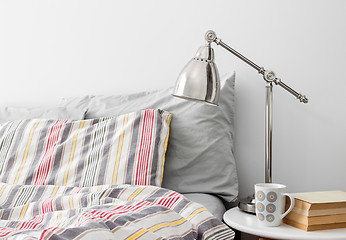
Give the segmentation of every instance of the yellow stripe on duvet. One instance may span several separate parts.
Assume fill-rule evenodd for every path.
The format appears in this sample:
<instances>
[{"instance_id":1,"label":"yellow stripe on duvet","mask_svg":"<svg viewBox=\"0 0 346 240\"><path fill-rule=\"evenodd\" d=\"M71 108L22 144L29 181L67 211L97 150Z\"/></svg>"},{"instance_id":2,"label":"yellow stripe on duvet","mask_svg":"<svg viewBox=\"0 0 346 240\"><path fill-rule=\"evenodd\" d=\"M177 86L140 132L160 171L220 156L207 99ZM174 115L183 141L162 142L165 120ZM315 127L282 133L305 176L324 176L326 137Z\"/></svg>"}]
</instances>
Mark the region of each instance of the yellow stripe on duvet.
<instances>
[{"instance_id":1,"label":"yellow stripe on duvet","mask_svg":"<svg viewBox=\"0 0 346 240\"><path fill-rule=\"evenodd\" d=\"M167 137L166 137L164 149L165 153L163 155L163 160L161 170L161 175L160 180L162 183L164 170L165 161L165 157L168 143L169 135L170 131L168 129ZM172 115L169 115L167 122L168 126L169 129L170 127L170 123Z\"/></svg>"},{"instance_id":2,"label":"yellow stripe on duvet","mask_svg":"<svg viewBox=\"0 0 346 240\"><path fill-rule=\"evenodd\" d=\"M70 166L72 162L73 157L76 143L77 136L80 129L82 129L83 125L84 125L84 121L82 121L79 129L76 133L74 137L72 149L70 157L70 160L65 173L64 182L63 186L66 186L67 177Z\"/></svg>"},{"instance_id":3,"label":"yellow stripe on duvet","mask_svg":"<svg viewBox=\"0 0 346 240\"><path fill-rule=\"evenodd\" d=\"M127 200L130 201L137 195L138 195L138 193L142 191L144 188L145 187L142 187L140 188Z\"/></svg>"},{"instance_id":4,"label":"yellow stripe on duvet","mask_svg":"<svg viewBox=\"0 0 346 240\"><path fill-rule=\"evenodd\" d=\"M1 190L0 193L0 197L2 193L7 185L8 184L4 184L4 185Z\"/></svg>"},{"instance_id":5,"label":"yellow stripe on duvet","mask_svg":"<svg viewBox=\"0 0 346 240\"><path fill-rule=\"evenodd\" d=\"M52 193L51 197L52 199L55 195L59 187L60 186L56 186L54 189L53 193Z\"/></svg>"},{"instance_id":6,"label":"yellow stripe on duvet","mask_svg":"<svg viewBox=\"0 0 346 240\"><path fill-rule=\"evenodd\" d=\"M113 183L112 181L113 185L114 185L116 181L116 177L117 175L119 162L121 150L122 147L123 137L126 125L128 116L128 114L126 114L125 117L123 126L120 139L118 150L117 158L116 163L115 170L113 178Z\"/></svg>"},{"instance_id":7,"label":"yellow stripe on duvet","mask_svg":"<svg viewBox=\"0 0 346 240\"><path fill-rule=\"evenodd\" d=\"M21 215L19 219L19 221L22 219L26 211L29 204L25 204L27 205L24 205L24 207L22 211Z\"/></svg>"},{"instance_id":8,"label":"yellow stripe on duvet","mask_svg":"<svg viewBox=\"0 0 346 240\"><path fill-rule=\"evenodd\" d=\"M147 229L143 229L131 237L129 238L128 239L128 240L132 240L136 238L142 234L147 231Z\"/></svg>"},{"instance_id":9,"label":"yellow stripe on duvet","mask_svg":"<svg viewBox=\"0 0 346 240\"><path fill-rule=\"evenodd\" d=\"M27 144L25 152L24 158L21 165L16 177L15 180L14 184L16 184L18 180L18 178L26 161L27 156L29 148L32 138L33 133L35 129L40 121L39 119L31 130L28 143Z\"/></svg>"},{"instance_id":10,"label":"yellow stripe on duvet","mask_svg":"<svg viewBox=\"0 0 346 240\"><path fill-rule=\"evenodd\" d=\"M187 221L183 218L180 220L175 222L169 223L164 223L156 226L149 229L149 231L154 231L160 228L167 226L172 226L177 225L185 221Z\"/></svg>"},{"instance_id":11,"label":"yellow stripe on duvet","mask_svg":"<svg viewBox=\"0 0 346 240\"><path fill-rule=\"evenodd\" d=\"M192 215L187 218L187 220L189 220L198 213L202 211L206 211L208 209L204 208L199 208L201 209L196 210Z\"/></svg>"},{"instance_id":12,"label":"yellow stripe on duvet","mask_svg":"<svg viewBox=\"0 0 346 240\"><path fill-rule=\"evenodd\" d=\"M73 196L70 196L69 198L70 208L73 209L74 209L73 202Z\"/></svg>"}]
</instances>

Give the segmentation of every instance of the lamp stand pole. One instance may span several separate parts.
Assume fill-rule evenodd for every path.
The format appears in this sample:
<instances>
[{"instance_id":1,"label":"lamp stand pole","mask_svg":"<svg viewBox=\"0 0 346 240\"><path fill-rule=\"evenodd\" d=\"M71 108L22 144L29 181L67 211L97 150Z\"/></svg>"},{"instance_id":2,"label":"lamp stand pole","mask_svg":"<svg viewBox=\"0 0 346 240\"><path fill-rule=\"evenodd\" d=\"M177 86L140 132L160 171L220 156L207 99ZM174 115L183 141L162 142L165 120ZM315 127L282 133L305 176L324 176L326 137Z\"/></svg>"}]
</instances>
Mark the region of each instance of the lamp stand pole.
<instances>
[{"instance_id":1,"label":"lamp stand pole","mask_svg":"<svg viewBox=\"0 0 346 240\"><path fill-rule=\"evenodd\" d=\"M308 99L303 95L297 92L282 82L281 79L276 77L274 72L270 70L266 70L253 62L232 48L226 44L220 39L216 37L216 35L214 31L211 30L206 32L205 37L209 45L213 42L227 50L258 71L258 73L262 75L267 84L266 87L265 119L265 183L272 183L272 130L273 92L272 94L273 83L280 86L293 95L301 102L308 103ZM246 212L255 213L255 199L254 194L239 202L239 208Z\"/></svg>"},{"instance_id":2,"label":"lamp stand pole","mask_svg":"<svg viewBox=\"0 0 346 240\"><path fill-rule=\"evenodd\" d=\"M272 183L272 127L273 113L272 115L273 109L273 94L272 90L273 86L272 83L267 83L266 88L266 95L265 116L265 183Z\"/></svg>"}]
</instances>

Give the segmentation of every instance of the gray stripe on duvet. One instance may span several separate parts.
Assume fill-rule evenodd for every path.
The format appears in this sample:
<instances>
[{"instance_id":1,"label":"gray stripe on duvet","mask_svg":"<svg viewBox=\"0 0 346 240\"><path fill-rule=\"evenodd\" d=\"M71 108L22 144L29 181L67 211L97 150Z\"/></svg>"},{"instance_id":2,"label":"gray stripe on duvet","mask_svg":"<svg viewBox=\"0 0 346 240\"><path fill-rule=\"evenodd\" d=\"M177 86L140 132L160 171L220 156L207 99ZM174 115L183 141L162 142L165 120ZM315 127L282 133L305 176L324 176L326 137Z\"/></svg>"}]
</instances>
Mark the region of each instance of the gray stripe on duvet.
<instances>
[{"instance_id":1,"label":"gray stripe on duvet","mask_svg":"<svg viewBox=\"0 0 346 240\"><path fill-rule=\"evenodd\" d=\"M0 159L2 160L0 163L0 176L4 168L4 159L6 159L12 142L14 137L15 132L19 125L19 122L17 121L14 122L9 122L6 127L4 125L1 129L0 136L4 136L3 135L6 129L9 134L8 133L5 137L1 142L0 147Z\"/></svg>"},{"instance_id":2,"label":"gray stripe on duvet","mask_svg":"<svg viewBox=\"0 0 346 240\"><path fill-rule=\"evenodd\" d=\"M135 159L136 155L136 149L138 138L140 122L141 114L140 112L136 114L135 120L132 127L133 129L131 143L130 148L130 152L127 161L128 165L127 163L126 179L125 182L132 182L132 180L133 172L132 172Z\"/></svg>"},{"instance_id":3,"label":"gray stripe on duvet","mask_svg":"<svg viewBox=\"0 0 346 240\"><path fill-rule=\"evenodd\" d=\"M102 143L104 140L105 135L107 130L107 121L102 121L104 122L100 122L95 126L94 131L94 136L91 146L92 144L92 151L89 155L87 160L86 161L86 166L84 170L84 174L82 186L91 186L95 185L97 168L97 164L99 160L101 151L102 151Z\"/></svg>"},{"instance_id":4,"label":"gray stripe on duvet","mask_svg":"<svg viewBox=\"0 0 346 240\"><path fill-rule=\"evenodd\" d=\"M15 202L14 202L12 207L22 206L29 202L29 201L33 194L35 190L35 186L23 186L18 192L18 194L16 198L15 197Z\"/></svg>"},{"instance_id":5,"label":"gray stripe on duvet","mask_svg":"<svg viewBox=\"0 0 346 240\"><path fill-rule=\"evenodd\" d=\"M99 169L98 180L97 185L102 185L105 180L105 173L104 169L106 169L108 161L109 161L109 154L112 142L113 141L111 141L115 133L116 121L111 121L109 126L108 129L108 130L105 143L103 148L100 166Z\"/></svg>"},{"instance_id":6,"label":"gray stripe on duvet","mask_svg":"<svg viewBox=\"0 0 346 240\"><path fill-rule=\"evenodd\" d=\"M83 146L82 148L81 159L86 159L86 157L89 153L92 142L91 141L91 137L93 129L92 127L89 127L87 130L84 140ZM79 161L78 163L77 172L80 173L83 171L84 167L84 161ZM77 183L81 182L82 176L84 174L77 174L75 181ZM97 123L99 121L94 121L93 120L92 125Z\"/></svg>"},{"instance_id":7,"label":"gray stripe on duvet","mask_svg":"<svg viewBox=\"0 0 346 240\"><path fill-rule=\"evenodd\" d=\"M17 193L20 188L20 185L14 185L12 189L11 189L9 193L6 194L7 198L5 202L1 204L2 208L9 208L11 205ZM3 218L1 219L5 219L7 218Z\"/></svg>"},{"instance_id":8,"label":"gray stripe on duvet","mask_svg":"<svg viewBox=\"0 0 346 240\"><path fill-rule=\"evenodd\" d=\"M39 140L36 148L35 155L33 162L34 163L39 163L36 165L34 164L30 165L30 169L28 171L27 176L25 180L25 185L28 185L33 184L34 180L34 177L37 175L33 173L37 170L40 162L39 159L42 158L44 153L45 139L46 138L48 134L48 130L50 129L52 123L56 122L52 120L51 121L47 121L45 125L40 133Z\"/></svg>"},{"instance_id":9,"label":"gray stripe on duvet","mask_svg":"<svg viewBox=\"0 0 346 240\"><path fill-rule=\"evenodd\" d=\"M23 121L16 121L14 122L18 122L19 125L17 134L15 135L13 139L14 143L12 146L12 150L9 155L10 157L7 162L8 162L7 167L6 165L4 169L3 167L3 172L5 169L11 169L16 159L17 154L18 146L22 138L23 133L26 128L28 124L31 120L27 120ZM5 171L2 176L1 178L1 182L7 182L9 174L12 171ZM18 136L20 137L15 137Z\"/></svg>"}]
</instances>

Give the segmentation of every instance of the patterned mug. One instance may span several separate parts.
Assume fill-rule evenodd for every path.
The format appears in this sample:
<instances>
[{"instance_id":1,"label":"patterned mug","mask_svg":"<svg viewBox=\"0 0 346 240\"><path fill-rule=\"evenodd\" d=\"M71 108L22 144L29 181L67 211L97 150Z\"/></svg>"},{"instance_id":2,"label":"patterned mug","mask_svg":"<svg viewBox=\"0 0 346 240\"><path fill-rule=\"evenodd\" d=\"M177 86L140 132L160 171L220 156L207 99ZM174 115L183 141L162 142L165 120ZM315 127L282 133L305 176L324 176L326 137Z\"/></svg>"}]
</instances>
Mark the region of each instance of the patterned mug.
<instances>
[{"instance_id":1,"label":"patterned mug","mask_svg":"<svg viewBox=\"0 0 346 240\"><path fill-rule=\"evenodd\" d=\"M281 184L267 183L261 183L259 184L255 184L256 213L257 218L262 226L279 226L283 218L293 209L295 202L294 198L290 194L286 193L286 186ZM284 212L285 208L285 196L289 197L291 202L290 206L286 212Z\"/></svg>"}]
</instances>

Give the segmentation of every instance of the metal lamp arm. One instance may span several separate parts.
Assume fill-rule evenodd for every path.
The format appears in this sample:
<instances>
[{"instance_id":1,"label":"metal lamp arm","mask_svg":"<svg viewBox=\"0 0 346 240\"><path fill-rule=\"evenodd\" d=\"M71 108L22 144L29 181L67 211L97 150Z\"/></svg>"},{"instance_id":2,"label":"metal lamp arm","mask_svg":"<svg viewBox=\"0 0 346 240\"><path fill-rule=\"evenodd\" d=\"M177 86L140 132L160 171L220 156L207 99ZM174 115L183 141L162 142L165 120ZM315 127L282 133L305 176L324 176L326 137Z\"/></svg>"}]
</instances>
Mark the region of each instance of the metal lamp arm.
<instances>
[{"instance_id":1,"label":"metal lamp arm","mask_svg":"<svg viewBox=\"0 0 346 240\"><path fill-rule=\"evenodd\" d=\"M250 60L229 46L220 39L216 37L216 35L214 31L210 30L206 33L205 37L208 43L214 42L218 45L222 46L223 48L227 50L258 71L259 74L263 75L264 80L269 83L275 83L275 84L280 86L293 95L302 102L304 103L308 103L308 100L305 95L303 95L297 92L291 88L281 81L281 79L276 77L274 72L270 70L266 70Z\"/></svg>"}]
</instances>

